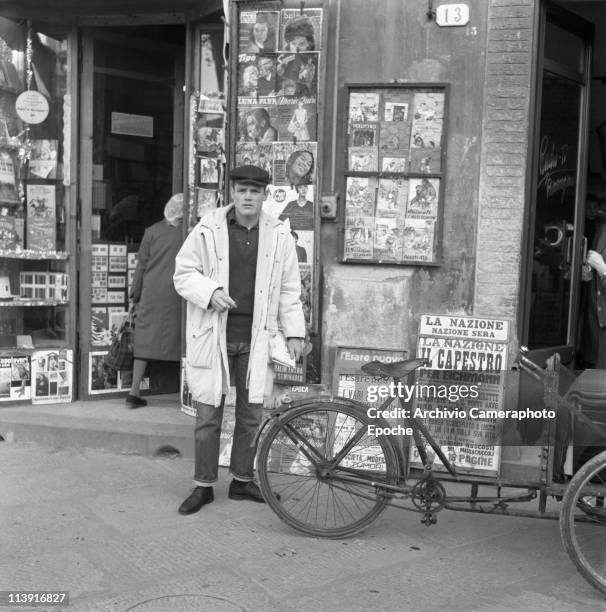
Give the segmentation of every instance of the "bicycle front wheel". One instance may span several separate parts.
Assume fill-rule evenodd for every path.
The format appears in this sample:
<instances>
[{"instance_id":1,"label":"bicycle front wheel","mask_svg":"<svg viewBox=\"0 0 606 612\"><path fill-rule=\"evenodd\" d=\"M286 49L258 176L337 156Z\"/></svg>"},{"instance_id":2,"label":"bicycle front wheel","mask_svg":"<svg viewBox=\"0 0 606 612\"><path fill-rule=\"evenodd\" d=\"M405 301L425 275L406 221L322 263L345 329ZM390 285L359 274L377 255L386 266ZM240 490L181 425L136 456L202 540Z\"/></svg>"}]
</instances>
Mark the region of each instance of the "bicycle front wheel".
<instances>
[{"instance_id":1,"label":"bicycle front wheel","mask_svg":"<svg viewBox=\"0 0 606 612\"><path fill-rule=\"evenodd\" d=\"M260 445L257 460L260 487L268 504L285 523L308 535L331 538L345 537L357 533L371 523L386 507L390 495L380 488L380 483L395 484L398 479L398 465L394 450L388 438L382 435L374 436L369 433L369 425L382 426L379 422L369 420L363 407L341 400L319 400L314 403L295 408L283 415L271 425Z\"/></svg>"},{"instance_id":2,"label":"bicycle front wheel","mask_svg":"<svg viewBox=\"0 0 606 612\"><path fill-rule=\"evenodd\" d=\"M583 465L572 478L563 499L560 517L560 531L564 547L570 557L583 577L598 590L606 594L606 509L604 505L604 498L606 491L606 452L602 452Z\"/></svg>"}]
</instances>

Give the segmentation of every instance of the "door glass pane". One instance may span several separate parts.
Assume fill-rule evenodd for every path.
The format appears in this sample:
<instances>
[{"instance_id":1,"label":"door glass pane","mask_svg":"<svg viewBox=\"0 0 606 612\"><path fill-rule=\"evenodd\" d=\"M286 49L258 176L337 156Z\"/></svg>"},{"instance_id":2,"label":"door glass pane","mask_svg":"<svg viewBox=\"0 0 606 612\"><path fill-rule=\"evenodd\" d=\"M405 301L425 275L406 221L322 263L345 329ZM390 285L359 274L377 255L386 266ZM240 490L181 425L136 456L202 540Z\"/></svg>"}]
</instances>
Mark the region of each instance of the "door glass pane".
<instances>
[{"instance_id":1,"label":"door glass pane","mask_svg":"<svg viewBox=\"0 0 606 612\"><path fill-rule=\"evenodd\" d=\"M546 26L545 47L545 58L549 59L578 72L583 71L584 45L584 41L578 36L549 21Z\"/></svg>"},{"instance_id":2,"label":"door glass pane","mask_svg":"<svg viewBox=\"0 0 606 612\"><path fill-rule=\"evenodd\" d=\"M561 77L545 72L543 81L535 226L529 334L529 346L533 349L566 344L568 340L569 310L571 295L571 266L575 213L575 195L577 176L577 164L581 87Z\"/></svg>"}]
</instances>

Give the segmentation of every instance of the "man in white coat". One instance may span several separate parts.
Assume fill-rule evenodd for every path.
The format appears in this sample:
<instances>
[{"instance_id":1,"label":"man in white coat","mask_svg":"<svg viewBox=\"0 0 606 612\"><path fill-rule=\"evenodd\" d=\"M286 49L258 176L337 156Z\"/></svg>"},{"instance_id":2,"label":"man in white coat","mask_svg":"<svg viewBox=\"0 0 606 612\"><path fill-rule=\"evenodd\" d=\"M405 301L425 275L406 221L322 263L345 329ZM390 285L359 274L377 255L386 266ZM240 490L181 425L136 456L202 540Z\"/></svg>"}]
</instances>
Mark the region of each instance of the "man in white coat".
<instances>
[{"instance_id":1,"label":"man in white coat","mask_svg":"<svg viewBox=\"0 0 606 612\"><path fill-rule=\"evenodd\" d=\"M230 174L232 205L208 212L192 230L176 257L174 279L176 291L187 300L186 353L186 375L197 412L195 431L195 488L179 509L180 514L192 514L214 500L213 485L217 480L221 429L225 396L229 388L231 371L236 384L236 418L229 469L233 478L229 488L229 498L262 502L263 498L253 478L254 449L251 445L262 417L263 400L271 391L274 376L269 356L270 337L276 326L284 332L291 357L299 359L305 335L305 322L300 296L300 277L294 241L288 228L280 221L261 210L270 178L266 171L251 165L234 168Z\"/></svg>"}]
</instances>

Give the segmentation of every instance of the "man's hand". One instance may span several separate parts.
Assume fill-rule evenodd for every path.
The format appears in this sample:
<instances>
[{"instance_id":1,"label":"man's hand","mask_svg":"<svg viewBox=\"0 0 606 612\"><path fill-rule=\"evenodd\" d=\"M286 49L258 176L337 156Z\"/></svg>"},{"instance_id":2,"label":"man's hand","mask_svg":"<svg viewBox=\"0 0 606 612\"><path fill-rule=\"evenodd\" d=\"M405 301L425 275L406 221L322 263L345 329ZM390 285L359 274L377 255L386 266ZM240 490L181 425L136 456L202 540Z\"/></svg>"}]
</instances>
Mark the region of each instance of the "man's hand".
<instances>
[{"instance_id":1,"label":"man's hand","mask_svg":"<svg viewBox=\"0 0 606 612\"><path fill-rule=\"evenodd\" d=\"M237 306L236 302L221 288L217 288L213 293L210 299L209 305L215 310L220 313L233 308Z\"/></svg>"},{"instance_id":2,"label":"man's hand","mask_svg":"<svg viewBox=\"0 0 606 612\"><path fill-rule=\"evenodd\" d=\"M290 338L286 340L290 356L296 360L294 361L298 361L302 353L304 342L301 338Z\"/></svg>"},{"instance_id":3,"label":"man's hand","mask_svg":"<svg viewBox=\"0 0 606 612\"><path fill-rule=\"evenodd\" d=\"M603 258L601 254L595 251L591 250L587 254L586 262L593 268L597 271L598 275L603 275L606 271L606 263Z\"/></svg>"}]
</instances>

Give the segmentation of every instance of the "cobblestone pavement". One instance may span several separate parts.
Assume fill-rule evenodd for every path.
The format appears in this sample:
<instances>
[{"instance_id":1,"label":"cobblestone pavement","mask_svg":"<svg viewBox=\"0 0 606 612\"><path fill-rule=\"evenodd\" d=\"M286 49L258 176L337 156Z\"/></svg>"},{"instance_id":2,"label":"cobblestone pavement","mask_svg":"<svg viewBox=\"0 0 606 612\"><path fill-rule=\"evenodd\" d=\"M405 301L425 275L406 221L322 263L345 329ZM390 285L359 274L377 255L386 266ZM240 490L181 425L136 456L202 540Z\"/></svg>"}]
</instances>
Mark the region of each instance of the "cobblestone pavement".
<instances>
[{"instance_id":1,"label":"cobblestone pavement","mask_svg":"<svg viewBox=\"0 0 606 612\"><path fill-rule=\"evenodd\" d=\"M282 523L265 505L227 499L229 475L222 469L215 502L193 516L181 517L176 509L191 488L192 461L107 453L97 450L44 447L38 444L0 442L0 590L69 590L70 610L119 611L301 612L434 610L503 612L516 611L604 611L605 600L583 581L562 549L556 521L484 516L444 511L435 527L421 526L418 515L390 508L363 533L347 540L323 540L301 536Z\"/></svg>"}]
</instances>

